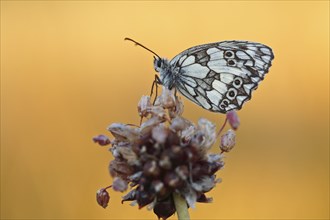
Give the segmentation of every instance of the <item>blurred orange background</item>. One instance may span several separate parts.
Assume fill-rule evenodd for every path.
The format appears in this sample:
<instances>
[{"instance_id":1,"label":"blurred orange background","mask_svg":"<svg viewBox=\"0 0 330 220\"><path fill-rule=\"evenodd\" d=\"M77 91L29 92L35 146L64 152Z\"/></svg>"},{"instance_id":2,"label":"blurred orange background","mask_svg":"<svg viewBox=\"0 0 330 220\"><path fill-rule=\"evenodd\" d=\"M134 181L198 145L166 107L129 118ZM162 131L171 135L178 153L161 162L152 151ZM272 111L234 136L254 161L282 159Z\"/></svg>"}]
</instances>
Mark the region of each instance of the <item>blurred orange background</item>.
<instances>
[{"instance_id":1,"label":"blurred orange background","mask_svg":"<svg viewBox=\"0 0 330 220\"><path fill-rule=\"evenodd\" d=\"M180 52L195 45L226 40L249 40L263 43L272 47L275 54L275 59L269 73L249 102L239 112L241 126L237 133L237 144L233 151L226 155L226 167L217 173L224 181L208 194L215 200L210 204L197 204L197 208L189 211L192 219L329 219L329 1L268 1L171 2L61 1L1 1L1 219L157 219L153 212L119 203L123 194L110 190L111 198L108 209L104 209L96 204L95 191L112 183L106 167L112 158L111 153L92 142L92 137L98 134L108 134L105 127L114 122L138 124L137 104L141 96L148 94L154 77L152 54L122 39L131 37L163 56L171 58ZM221 126L225 115L210 113L184 98L185 107L184 117L196 122L202 116ZM218 146L214 146L212 152L219 152Z\"/></svg>"}]
</instances>

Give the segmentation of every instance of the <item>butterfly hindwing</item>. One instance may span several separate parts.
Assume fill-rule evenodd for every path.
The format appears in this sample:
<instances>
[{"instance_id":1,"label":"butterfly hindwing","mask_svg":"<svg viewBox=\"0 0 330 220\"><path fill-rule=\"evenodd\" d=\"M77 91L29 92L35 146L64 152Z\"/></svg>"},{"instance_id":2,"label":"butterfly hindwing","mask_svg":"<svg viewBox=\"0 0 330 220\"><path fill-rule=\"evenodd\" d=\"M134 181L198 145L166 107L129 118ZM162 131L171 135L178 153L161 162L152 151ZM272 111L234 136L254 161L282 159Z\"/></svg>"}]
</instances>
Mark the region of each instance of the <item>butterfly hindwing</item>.
<instances>
[{"instance_id":1,"label":"butterfly hindwing","mask_svg":"<svg viewBox=\"0 0 330 220\"><path fill-rule=\"evenodd\" d=\"M223 41L225 42L214 43L197 46L184 51L175 57L170 62L171 65L175 65L178 69L178 78L175 85L179 92L200 106L211 111L225 113L231 110L240 109L245 102L251 98L252 91L256 89L260 81L263 80L264 76L268 71L274 56L271 49L263 44L244 41Z\"/></svg>"}]
</instances>

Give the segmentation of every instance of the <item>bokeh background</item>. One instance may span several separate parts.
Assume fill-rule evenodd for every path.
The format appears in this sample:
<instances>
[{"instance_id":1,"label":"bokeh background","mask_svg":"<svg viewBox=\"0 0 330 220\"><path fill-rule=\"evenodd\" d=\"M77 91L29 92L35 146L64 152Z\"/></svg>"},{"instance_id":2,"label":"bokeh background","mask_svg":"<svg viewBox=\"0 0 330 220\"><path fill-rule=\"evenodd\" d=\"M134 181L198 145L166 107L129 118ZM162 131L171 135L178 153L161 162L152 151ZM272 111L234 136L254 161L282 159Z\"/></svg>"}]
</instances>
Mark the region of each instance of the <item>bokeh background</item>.
<instances>
[{"instance_id":1,"label":"bokeh background","mask_svg":"<svg viewBox=\"0 0 330 220\"><path fill-rule=\"evenodd\" d=\"M111 191L110 205L106 210L98 206L95 200L96 190L112 183L106 167L113 156L108 151L92 142L92 137L98 134L107 134L106 127L113 122L138 123L137 104L141 96L149 92L154 75L152 54L122 39L130 37L144 44L162 56L171 58L180 52L194 45L232 39L256 41L271 46L275 53L275 60L269 73L252 98L239 113L241 125L237 133L237 145L226 157L226 167L217 173L224 181L207 195L215 198L212 204L198 204L196 209L190 211L192 219L329 219L329 1L270 1L200 2L196 1L170 2L62 1L1 1L1 219L157 219L153 212L119 203L123 194ZM225 115L207 112L184 98L185 106L184 116L196 122L201 116L221 125ZM214 145L213 152L219 152L218 147Z\"/></svg>"}]
</instances>

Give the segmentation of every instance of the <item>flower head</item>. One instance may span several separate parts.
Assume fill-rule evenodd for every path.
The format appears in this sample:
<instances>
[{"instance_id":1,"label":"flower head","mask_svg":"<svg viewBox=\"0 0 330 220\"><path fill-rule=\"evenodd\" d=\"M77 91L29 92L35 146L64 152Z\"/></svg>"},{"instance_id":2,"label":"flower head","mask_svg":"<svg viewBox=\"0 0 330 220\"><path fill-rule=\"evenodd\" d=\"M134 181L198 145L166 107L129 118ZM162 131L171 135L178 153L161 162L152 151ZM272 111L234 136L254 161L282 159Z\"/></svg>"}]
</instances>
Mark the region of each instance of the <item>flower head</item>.
<instances>
[{"instance_id":1,"label":"flower head","mask_svg":"<svg viewBox=\"0 0 330 220\"><path fill-rule=\"evenodd\" d=\"M207 152L215 142L217 137L216 126L211 122L203 118L198 121L197 125L182 117L183 107L182 101L176 97L173 92L165 89L160 97L158 97L154 105L152 105L148 96L143 96L140 101L138 107L138 114L146 119L140 126L136 126L118 123L111 124L107 129L111 132L115 139L110 142L112 146L110 149L114 157L109 166L109 171L114 180L112 187L114 190L122 192L126 190L128 185L131 187L129 192L122 198L122 202L128 201L132 201L137 204L139 208L146 206L154 211L158 218L166 219L173 214L176 210L173 199L173 193L176 193L183 197L189 207L195 207L195 202L211 202L213 198L207 198L205 194L214 188L215 185L221 181L214 174L224 166L223 157L219 154L211 154ZM99 199L98 203L105 207L103 200Z\"/></svg>"}]
</instances>

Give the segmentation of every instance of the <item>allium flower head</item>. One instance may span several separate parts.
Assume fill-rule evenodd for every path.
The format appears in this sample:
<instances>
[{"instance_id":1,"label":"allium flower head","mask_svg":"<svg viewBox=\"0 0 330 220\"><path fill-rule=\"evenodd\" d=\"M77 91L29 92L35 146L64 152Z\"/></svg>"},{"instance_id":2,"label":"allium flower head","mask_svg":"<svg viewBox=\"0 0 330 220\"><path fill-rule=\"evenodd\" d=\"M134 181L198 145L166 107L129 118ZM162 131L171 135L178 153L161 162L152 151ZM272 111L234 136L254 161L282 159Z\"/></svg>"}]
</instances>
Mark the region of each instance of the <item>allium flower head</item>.
<instances>
[{"instance_id":1,"label":"allium flower head","mask_svg":"<svg viewBox=\"0 0 330 220\"><path fill-rule=\"evenodd\" d=\"M188 207L195 207L196 202L209 202L213 201L204 194L208 192L221 180L216 178L215 173L224 166L223 158L221 154L210 154L208 151L216 141L217 136L216 127L213 123L203 118L198 121L197 125L182 117L183 105L180 99L176 97L172 91L163 89L163 93L156 100L154 105L152 105L148 96L143 96L138 105L138 112L140 116L145 117L145 121L139 126L116 123L111 124L108 128L115 139L110 142L112 146L110 150L114 157L109 166L109 171L114 180L112 187L114 190L122 192L126 190L129 184L131 190L123 197L122 202L131 201L136 204L141 208L147 205L160 218L165 219L172 215L176 210L173 198L173 193L179 194L186 202ZM104 207L104 202L98 202Z\"/></svg>"}]
</instances>

